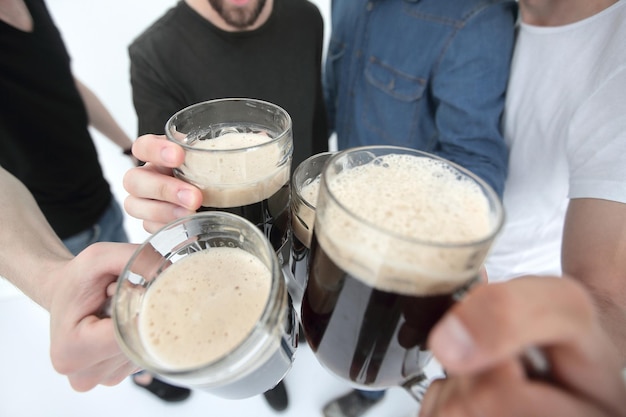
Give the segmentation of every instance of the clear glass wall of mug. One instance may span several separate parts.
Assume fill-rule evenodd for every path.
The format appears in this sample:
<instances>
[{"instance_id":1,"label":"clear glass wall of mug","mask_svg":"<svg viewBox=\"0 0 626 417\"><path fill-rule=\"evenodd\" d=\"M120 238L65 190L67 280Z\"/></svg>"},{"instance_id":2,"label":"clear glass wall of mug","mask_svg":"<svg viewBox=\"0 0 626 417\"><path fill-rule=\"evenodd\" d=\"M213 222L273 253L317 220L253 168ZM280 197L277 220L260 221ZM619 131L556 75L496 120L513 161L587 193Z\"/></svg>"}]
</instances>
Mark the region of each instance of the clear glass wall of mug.
<instances>
[{"instance_id":1,"label":"clear glass wall of mug","mask_svg":"<svg viewBox=\"0 0 626 417\"><path fill-rule=\"evenodd\" d=\"M293 143L291 118L285 110L274 104L258 100L242 98L229 98L201 102L181 110L172 116L165 125L166 138L184 147L186 155L184 164L174 171L176 176L195 185L202 190L204 197L201 210L214 210L227 211L241 216L255 224L264 232L281 258L283 257L281 249L287 247L289 227L289 185Z\"/></svg>"},{"instance_id":2,"label":"clear glass wall of mug","mask_svg":"<svg viewBox=\"0 0 626 417\"><path fill-rule=\"evenodd\" d=\"M302 302L301 321L308 342L318 360L326 369L362 389L382 389L394 386L404 386L420 401L427 384L423 369L431 357L426 348L426 340L430 330L446 311L477 279L490 246L503 221L503 211L498 197L489 186L473 174L450 162L420 151L388 146L374 146L346 150L333 155L326 164L321 178L310 257L309 275Z\"/></svg>"},{"instance_id":3,"label":"clear glass wall of mug","mask_svg":"<svg viewBox=\"0 0 626 417\"><path fill-rule=\"evenodd\" d=\"M291 184L291 220L292 238L288 272L289 280L289 290L295 304L299 305L301 301L308 274L307 270L309 257L309 249L312 236L317 198L322 170L327 160L334 153L328 152L313 155L300 163L293 173Z\"/></svg>"},{"instance_id":4,"label":"clear glass wall of mug","mask_svg":"<svg viewBox=\"0 0 626 417\"><path fill-rule=\"evenodd\" d=\"M260 230L242 217L223 212L214 211L200 213L174 221L157 232L138 248L119 278L112 304L112 317L118 342L125 354L138 366L174 384L196 388L224 398L239 399L261 394L275 386L292 367L297 344L297 324L295 312L289 300L285 281L274 250Z\"/></svg>"}]
</instances>

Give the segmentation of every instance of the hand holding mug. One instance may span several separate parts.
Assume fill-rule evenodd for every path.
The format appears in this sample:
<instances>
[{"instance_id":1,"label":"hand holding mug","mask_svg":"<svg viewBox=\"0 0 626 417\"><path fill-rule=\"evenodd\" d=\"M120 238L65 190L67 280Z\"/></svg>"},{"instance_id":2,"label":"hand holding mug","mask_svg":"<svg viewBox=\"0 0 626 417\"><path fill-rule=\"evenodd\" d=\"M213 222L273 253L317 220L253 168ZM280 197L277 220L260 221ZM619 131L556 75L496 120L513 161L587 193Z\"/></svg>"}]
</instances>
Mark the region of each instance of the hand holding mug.
<instances>
[{"instance_id":1,"label":"hand holding mug","mask_svg":"<svg viewBox=\"0 0 626 417\"><path fill-rule=\"evenodd\" d=\"M477 286L436 325L429 338L429 347L447 372L447 378L432 382L422 404L420 417L456 416L463 417L491 417L513 415L545 417L560 416L583 417L626 417L626 385L621 373L622 366L610 340L601 328L590 297L580 285L569 278L527 276L507 282ZM538 380L529 374L523 358L529 346L539 347L549 361L549 376Z\"/></svg>"},{"instance_id":2,"label":"hand holding mug","mask_svg":"<svg viewBox=\"0 0 626 417\"><path fill-rule=\"evenodd\" d=\"M425 343L430 330L449 308L479 279L481 267L492 241L502 224L503 214L499 199L490 187L470 172L438 157L412 149L389 146L372 146L345 150L332 156L322 172L311 245L309 275L302 303L302 323L306 337L318 360L333 373L362 389L380 389L403 385L420 401L426 383L423 369L431 357Z\"/></svg>"},{"instance_id":3,"label":"hand holding mug","mask_svg":"<svg viewBox=\"0 0 626 417\"><path fill-rule=\"evenodd\" d=\"M132 216L144 219L144 229L153 232L168 222L197 210L204 211L217 210L230 212L245 218L262 229L278 253L285 247L289 237L289 193L290 173L293 145L291 118L285 110L269 102L242 98L229 98L205 101L187 107L172 115L165 127L167 143L150 138L136 141L133 151L137 157L148 162L144 168L129 171L125 178L125 187L131 196L125 201L125 208Z\"/></svg>"},{"instance_id":4,"label":"hand holding mug","mask_svg":"<svg viewBox=\"0 0 626 417\"><path fill-rule=\"evenodd\" d=\"M263 393L281 381L291 367L295 353L298 327L277 256L269 242L257 227L245 219L229 213L214 211L199 213L174 221L158 231L137 249L120 276L112 306L112 316L117 338L123 351L137 365L174 384L201 389L226 398L244 398Z\"/></svg>"},{"instance_id":5,"label":"hand holding mug","mask_svg":"<svg viewBox=\"0 0 626 417\"><path fill-rule=\"evenodd\" d=\"M106 385L116 385L138 368L123 353L116 341L111 320L99 316L102 305L106 303L107 297L112 295L112 287L137 245L121 243L97 243L88 247L76 256L58 267L50 267L48 274L50 285L48 310L50 314L50 354L52 363L56 371L67 376L72 387L78 391L87 391L99 384Z\"/></svg>"},{"instance_id":6,"label":"hand holding mug","mask_svg":"<svg viewBox=\"0 0 626 417\"><path fill-rule=\"evenodd\" d=\"M144 229L152 234L166 224L179 218L192 214L200 207L202 200L202 193L197 187L173 176L173 169L184 163L185 153L181 146L173 142L166 140L166 136L150 135L145 135L138 138L133 144L133 154L139 159L146 162L144 166L132 168L124 175L124 188L129 194L125 201L124 207L128 214L143 221Z\"/></svg>"}]
</instances>

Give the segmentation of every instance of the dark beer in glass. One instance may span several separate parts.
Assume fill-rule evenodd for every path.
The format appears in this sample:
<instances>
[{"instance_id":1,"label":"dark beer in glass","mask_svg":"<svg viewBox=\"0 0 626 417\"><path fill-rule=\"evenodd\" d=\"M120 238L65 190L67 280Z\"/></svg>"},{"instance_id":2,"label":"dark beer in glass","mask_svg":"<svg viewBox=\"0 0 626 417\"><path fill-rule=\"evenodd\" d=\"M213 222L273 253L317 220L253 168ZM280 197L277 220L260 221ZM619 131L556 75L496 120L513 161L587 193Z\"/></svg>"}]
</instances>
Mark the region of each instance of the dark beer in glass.
<instances>
[{"instance_id":1,"label":"dark beer in glass","mask_svg":"<svg viewBox=\"0 0 626 417\"><path fill-rule=\"evenodd\" d=\"M301 320L306 337L318 360L331 372L361 388L378 389L403 385L419 400L423 393L425 377L422 370L431 357L426 347L427 336L434 325L457 299L475 282L492 241L502 224L503 214L499 199L491 188L473 174L447 161L425 153L405 148L380 146L349 149L331 157L324 168L319 191L310 257L309 275L302 302Z\"/></svg>"},{"instance_id":2,"label":"dark beer in glass","mask_svg":"<svg viewBox=\"0 0 626 417\"><path fill-rule=\"evenodd\" d=\"M173 115L166 125L166 136L186 149L185 163L174 171L176 176L195 185L202 190L204 198L200 211L225 211L244 217L262 230L282 260L289 234L290 174L293 144L291 119L287 112L274 104L258 100L233 98L207 101L190 106Z\"/></svg>"},{"instance_id":3,"label":"dark beer in glass","mask_svg":"<svg viewBox=\"0 0 626 417\"><path fill-rule=\"evenodd\" d=\"M313 155L298 165L293 174L291 182L291 222L292 238L288 272L290 293L294 302L300 303L308 275L307 271L309 256L309 249L312 236L317 198L321 173L325 163L332 154L328 152Z\"/></svg>"}]
</instances>

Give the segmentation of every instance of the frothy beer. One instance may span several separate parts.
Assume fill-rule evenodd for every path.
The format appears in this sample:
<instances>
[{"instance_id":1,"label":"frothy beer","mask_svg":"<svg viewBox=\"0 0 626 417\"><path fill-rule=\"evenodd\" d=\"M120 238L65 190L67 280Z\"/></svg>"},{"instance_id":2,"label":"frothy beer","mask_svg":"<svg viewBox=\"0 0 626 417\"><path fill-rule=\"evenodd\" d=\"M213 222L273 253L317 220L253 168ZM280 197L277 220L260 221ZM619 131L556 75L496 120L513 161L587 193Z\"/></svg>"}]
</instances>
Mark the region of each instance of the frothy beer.
<instances>
[{"instance_id":1,"label":"frothy beer","mask_svg":"<svg viewBox=\"0 0 626 417\"><path fill-rule=\"evenodd\" d=\"M220 210L229 212L245 218L263 230L276 252L280 252L288 240L289 222L289 182L291 153L284 150L284 141L275 141L271 134L259 133L258 129L245 132L230 132L208 139L189 140L188 146L193 147L186 150L185 164L178 172L188 181L200 188L203 194L203 202L200 211Z\"/></svg>"},{"instance_id":2,"label":"frothy beer","mask_svg":"<svg viewBox=\"0 0 626 417\"><path fill-rule=\"evenodd\" d=\"M139 316L139 332L147 351L164 367L172 370L192 368L210 363L229 353L243 341L260 318L269 298L271 279L271 272L257 257L241 249L221 247L203 250L187 256L174 263L159 275L146 292Z\"/></svg>"},{"instance_id":3,"label":"frothy beer","mask_svg":"<svg viewBox=\"0 0 626 417\"><path fill-rule=\"evenodd\" d=\"M384 155L368 164L342 171L327 186L330 192L351 215L335 204L327 204L321 214L324 218L323 225L317 232L319 243L340 266L368 284L384 290L412 294L446 292L467 280L477 271L467 266L476 252L471 248L464 248L461 244L475 242L487 238L493 229L488 200L474 180L459 173L454 167L440 160L401 154ZM380 232L372 232L372 228L361 226L364 222Z\"/></svg>"},{"instance_id":4,"label":"frothy beer","mask_svg":"<svg viewBox=\"0 0 626 417\"><path fill-rule=\"evenodd\" d=\"M490 202L479 183L443 160L400 153L388 153L361 165L345 166L345 160L331 161L323 174L311 247L309 276L302 303L302 323L308 342L320 362L333 373L360 386L382 388L396 386L421 373L430 356L426 348L426 340L430 330L455 301L459 293L475 280L495 229Z\"/></svg>"},{"instance_id":5,"label":"frothy beer","mask_svg":"<svg viewBox=\"0 0 626 417\"><path fill-rule=\"evenodd\" d=\"M306 283L308 279L308 273L310 246L313 231L317 201L322 172L325 164L333 153L326 152L313 155L300 163L294 172L291 183L291 223L292 235L289 262L289 270L291 278L289 282L289 288L292 298L296 304L300 304Z\"/></svg>"},{"instance_id":6,"label":"frothy beer","mask_svg":"<svg viewBox=\"0 0 626 417\"><path fill-rule=\"evenodd\" d=\"M247 132L248 133L233 132L209 139L192 141L189 145L198 150L212 150L221 152L187 152L183 174L203 191L203 206L208 207L225 208L249 205L270 198L288 182L290 173L290 164L284 164L284 152L278 143L269 143L273 138L266 134Z\"/></svg>"}]
</instances>

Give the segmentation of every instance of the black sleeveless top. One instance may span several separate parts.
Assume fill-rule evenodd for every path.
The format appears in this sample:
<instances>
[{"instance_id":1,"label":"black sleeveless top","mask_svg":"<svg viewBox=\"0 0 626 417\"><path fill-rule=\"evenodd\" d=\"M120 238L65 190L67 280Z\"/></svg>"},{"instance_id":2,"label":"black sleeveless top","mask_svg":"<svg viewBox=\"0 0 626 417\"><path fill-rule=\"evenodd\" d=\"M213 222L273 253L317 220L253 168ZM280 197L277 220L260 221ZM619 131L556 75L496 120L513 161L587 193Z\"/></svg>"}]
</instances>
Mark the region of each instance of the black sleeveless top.
<instances>
[{"instance_id":1,"label":"black sleeveless top","mask_svg":"<svg viewBox=\"0 0 626 417\"><path fill-rule=\"evenodd\" d=\"M85 107L73 79L68 52L43 0L25 0L33 20L33 32L24 32L0 20L0 165L23 182L34 196L42 211L58 235L63 239L81 231L95 223L107 207L112 197L110 189L99 164L97 152L88 129L88 118Z\"/></svg>"}]
</instances>

